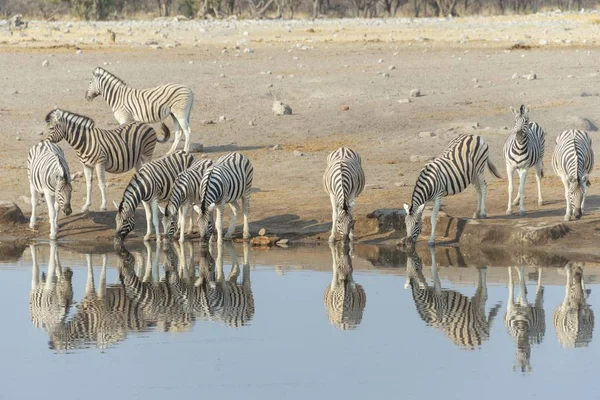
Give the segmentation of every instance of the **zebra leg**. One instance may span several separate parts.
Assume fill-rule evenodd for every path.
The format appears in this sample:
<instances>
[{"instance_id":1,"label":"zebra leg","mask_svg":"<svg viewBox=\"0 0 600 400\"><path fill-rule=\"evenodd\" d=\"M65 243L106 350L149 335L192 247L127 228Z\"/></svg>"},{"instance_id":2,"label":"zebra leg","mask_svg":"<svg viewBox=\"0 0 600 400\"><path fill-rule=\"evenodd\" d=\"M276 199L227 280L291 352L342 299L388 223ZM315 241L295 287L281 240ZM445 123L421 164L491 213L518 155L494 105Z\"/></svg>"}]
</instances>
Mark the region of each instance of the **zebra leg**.
<instances>
[{"instance_id":1,"label":"zebra leg","mask_svg":"<svg viewBox=\"0 0 600 400\"><path fill-rule=\"evenodd\" d=\"M169 151L168 151L166 155L168 155L176 151L177 148L181 138L182 126L177 118L172 114L171 115L171 116L175 126L175 135L173 144ZM186 153L188 149L185 149Z\"/></svg>"},{"instance_id":2,"label":"zebra leg","mask_svg":"<svg viewBox=\"0 0 600 400\"><path fill-rule=\"evenodd\" d=\"M44 193L47 206L48 210L50 227L50 234L49 238L52 240L55 240L57 235L56 218L55 199L53 195L47 190L45 190Z\"/></svg>"},{"instance_id":3,"label":"zebra leg","mask_svg":"<svg viewBox=\"0 0 600 400\"><path fill-rule=\"evenodd\" d=\"M432 277L433 283L434 293L439 296L442 292L441 282L439 276L437 267L436 256L435 250L430 248L430 252L432 260Z\"/></svg>"},{"instance_id":4,"label":"zebra leg","mask_svg":"<svg viewBox=\"0 0 600 400\"><path fill-rule=\"evenodd\" d=\"M178 212L179 226L179 242L182 243L185 241L185 229L187 213L187 205L183 205L179 208Z\"/></svg>"},{"instance_id":5,"label":"zebra leg","mask_svg":"<svg viewBox=\"0 0 600 400\"><path fill-rule=\"evenodd\" d=\"M159 216L158 199L153 199L151 202L152 220L156 235L156 242L159 243L161 242L160 224L159 220Z\"/></svg>"},{"instance_id":6,"label":"zebra leg","mask_svg":"<svg viewBox=\"0 0 600 400\"><path fill-rule=\"evenodd\" d=\"M536 177L538 193L538 206L543 206L544 204L541 187L541 182L543 171L543 166L542 161L535 166L536 172Z\"/></svg>"},{"instance_id":7,"label":"zebra leg","mask_svg":"<svg viewBox=\"0 0 600 400\"><path fill-rule=\"evenodd\" d=\"M230 203L229 204L229 205L232 211L232 216L230 220L230 224L228 230L225 235L225 240L231 240L237 223L237 215L239 211L240 207L238 202L237 200Z\"/></svg>"},{"instance_id":8,"label":"zebra leg","mask_svg":"<svg viewBox=\"0 0 600 400\"><path fill-rule=\"evenodd\" d=\"M99 285L97 290L97 294L99 299L104 299L106 296L106 279L107 259L107 255L103 253L102 258L102 264L99 281Z\"/></svg>"},{"instance_id":9,"label":"zebra leg","mask_svg":"<svg viewBox=\"0 0 600 400\"><path fill-rule=\"evenodd\" d=\"M439 196L434 199L433 206L433 208L431 218L431 234L428 243L429 246L434 246L435 244L435 236L437 221L437 216L441 203L441 196Z\"/></svg>"},{"instance_id":10,"label":"zebra leg","mask_svg":"<svg viewBox=\"0 0 600 400\"><path fill-rule=\"evenodd\" d=\"M250 197L249 195L242 198L242 202L243 220L244 218L243 225L243 239L246 240L250 239L249 224L248 219L249 215L250 201Z\"/></svg>"},{"instance_id":11,"label":"zebra leg","mask_svg":"<svg viewBox=\"0 0 600 400\"><path fill-rule=\"evenodd\" d=\"M83 207L82 208L82 213L87 213L92 203L91 199L92 191L92 174L93 172L91 167L84 165L83 164L83 169L85 177L86 183L86 201Z\"/></svg>"},{"instance_id":12,"label":"zebra leg","mask_svg":"<svg viewBox=\"0 0 600 400\"><path fill-rule=\"evenodd\" d=\"M583 188L583 192L581 206L581 212L583 216L584 211L585 201L587 193L587 185L584 184Z\"/></svg>"},{"instance_id":13,"label":"zebra leg","mask_svg":"<svg viewBox=\"0 0 600 400\"><path fill-rule=\"evenodd\" d=\"M336 203L336 199L334 194L330 194L330 199L332 207L332 224L331 233L329 238L329 242L335 242L336 223L338 216L337 208Z\"/></svg>"},{"instance_id":14,"label":"zebra leg","mask_svg":"<svg viewBox=\"0 0 600 400\"><path fill-rule=\"evenodd\" d=\"M566 212L564 217L564 221L567 222L570 220L572 213L571 204L569 200L569 194L568 189L569 185L568 180L565 176L561 176L561 178L565 191L566 208Z\"/></svg>"},{"instance_id":15,"label":"zebra leg","mask_svg":"<svg viewBox=\"0 0 600 400\"><path fill-rule=\"evenodd\" d=\"M105 171L105 166L102 164L97 164L96 167L96 174L98 178L98 183L101 194L101 199L100 211L107 211L107 199L106 194Z\"/></svg>"},{"instance_id":16,"label":"zebra leg","mask_svg":"<svg viewBox=\"0 0 600 400\"><path fill-rule=\"evenodd\" d=\"M87 273L88 271L87 277L85 295L88 295L93 294L94 290L95 292L94 274L92 264L92 255L90 254L86 254L86 255Z\"/></svg>"},{"instance_id":17,"label":"zebra leg","mask_svg":"<svg viewBox=\"0 0 600 400\"><path fill-rule=\"evenodd\" d=\"M482 215L482 186L483 186L481 182L482 181L482 177L480 176L478 177L477 177L476 181L473 182L476 193L477 201L477 208L473 216L474 219L480 218Z\"/></svg>"},{"instance_id":18,"label":"zebra leg","mask_svg":"<svg viewBox=\"0 0 600 400\"><path fill-rule=\"evenodd\" d=\"M514 170L512 166L511 165L507 163L506 168L507 172L508 184L508 204L506 212L506 215L511 215L512 213L512 209L513 201L512 203L513 182L513 174Z\"/></svg>"},{"instance_id":19,"label":"zebra leg","mask_svg":"<svg viewBox=\"0 0 600 400\"><path fill-rule=\"evenodd\" d=\"M223 219L224 205L218 205L216 208L215 228L217 232L217 244L221 247L222 247L223 239ZM214 232L213 235L214 237Z\"/></svg>"},{"instance_id":20,"label":"zebra leg","mask_svg":"<svg viewBox=\"0 0 600 400\"><path fill-rule=\"evenodd\" d=\"M147 202L143 201L142 203L145 210L146 222L146 229L147 227L146 233L144 237L144 241L149 241L151 237L152 229L152 211L151 204Z\"/></svg>"},{"instance_id":21,"label":"zebra leg","mask_svg":"<svg viewBox=\"0 0 600 400\"><path fill-rule=\"evenodd\" d=\"M35 229L36 223L37 198L38 194L37 191L32 183L30 183L31 201L32 210L31 214L29 227L32 229Z\"/></svg>"},{"instance_id":22,"label":"zebra leg","mask_svg":"<svg viewBox=\"0 0 600 400\"><path fill-rule=\"evenodd\" d=\"M506 317L507 323L511 316L514 311L514 283L512 275L512 267L509 266L508 269L509 283L508 281L509 287L509 293L508 297L507 306Z\"/></svg>"},{"instance_id":23,"label":"zebra leg","mask_svg":"<svg viewBox=\"0 0 600 400\"><path fill-rule=\"evenodd\" d=\"M39 266L37 260L37 253L36 246L34 245L29 245L31 255L32 263L32 276L31 289L32 291L36 289L39 283Z\"/></svg>"},{"instance_id":24,"label":"zebra leg","mask_svg":"<svg viewBox=\"0 0 600 400\"><path fill-rule=\"evenodd\" d=\"M524 188L526 180L527 174L527 169L518 169L519 179L519 213L520 217L525 215L524 202Z\"/></svg>"}]
</instances>

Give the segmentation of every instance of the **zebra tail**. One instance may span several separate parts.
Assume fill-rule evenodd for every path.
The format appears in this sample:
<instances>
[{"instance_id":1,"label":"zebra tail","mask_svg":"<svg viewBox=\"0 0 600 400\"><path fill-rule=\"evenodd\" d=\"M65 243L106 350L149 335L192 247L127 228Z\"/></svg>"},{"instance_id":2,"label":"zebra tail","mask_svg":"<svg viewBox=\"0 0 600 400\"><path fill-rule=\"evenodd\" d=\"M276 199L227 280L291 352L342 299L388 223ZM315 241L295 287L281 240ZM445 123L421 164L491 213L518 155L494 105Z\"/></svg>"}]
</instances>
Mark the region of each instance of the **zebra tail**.
<instances>
[{"instance_id":1,"label":"zebra tail","mask_svg":"<svg viewBox=\"0 0 600 400\"><path fill-rule=\"evenodd\" d=\"M489 158L488 157L487 164L489 169L495 177L500 179L502 178L494 164L493 164Z\"/></svg>"},{"instance_id":2,"label":"zebra tail","mask_svg":"<svg viewBox=\"0 0 600 400\"><path fill-rule=\"evenodd\" d=\"M160 143L163 143L169 140L171 134L169 129L167 125L163 122L162 124L161 122L161 128L163 139L161 140L160 141L157 137L157 141Z\"/></svg>"}]
</instances>

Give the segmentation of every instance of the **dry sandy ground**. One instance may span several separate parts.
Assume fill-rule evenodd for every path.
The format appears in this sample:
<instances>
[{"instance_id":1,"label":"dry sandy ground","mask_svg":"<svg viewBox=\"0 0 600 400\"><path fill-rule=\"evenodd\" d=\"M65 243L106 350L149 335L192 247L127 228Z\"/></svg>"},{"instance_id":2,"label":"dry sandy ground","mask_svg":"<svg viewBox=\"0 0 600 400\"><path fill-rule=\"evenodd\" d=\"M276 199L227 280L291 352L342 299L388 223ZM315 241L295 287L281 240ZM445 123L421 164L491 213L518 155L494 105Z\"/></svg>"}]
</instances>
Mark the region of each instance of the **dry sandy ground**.
<instances>
[{"instance_id":1,"label":"dry sandy ground","mask_svg":"<svg viewBox=\"0 0 600 400\"><path fill-rule=\"evenodd\" d=\"M410 155L433 156L440 152L452 137L460 133L480 133L490 145L492 159L505 176L502 146L513 122L508 106L531 105L531 118L543 125L547 135L545 192L546 206L537 207L533 176L526 186L526 206L531 223L561 221L564 212L563 189L550 167L555 137L563 130L577 126L569 117L580 116L600 124L599 81L600 49L597 42L600 16L548 14L525 17L407 20L271 21L174 22L170 21L95 23L32 22L27 30L11 34L0 23L0 118L4 138L0 153L0 198L17 202L27 215L30 208L20 196L29 197L26 173L27 150L43 136L45 114L56 106L92 117L100 127L117 127L109 107L99 98L89 103L83 98L94 67L103 66L136 88L149 87L168 82L180 82L193 88L196 99L192 114L192 141L204 144L206 157L216 158L228 151L243 151L254 163L255 175L251 214L253 232L264 226L274 233L309 235L329 229L330 203L320 184L327 154L343 144L360 151L369 185L357 201L356 215L363 216L377 208L399 208L410 199L413 184L423 162L410 162ZM74 240L94 240L111 238L115 212L76 214L62 221L59 237ZM490 176L488 198L489 223L506 221L506 179L498 180ZM457 216L472 216L476 196L471 188L463 194L443 200L447 214ZM119 199L131 173L118 176L108 175L109 204ZM589 214L583 220L594 221L600 202L594 177L587 204ZM290 104L294 115L278 117L270 112L274 98ZM84 202L85 182L81 179L74 183L73 208L78 211ZM82 169L76 156L67 144L63 144L73 173ZM107 27L118 33L115 46L107 42ZM415 87L424 95L399 104ZM595 243L595 226L585 230L588 245ZM4 234L31 235L27 230L7 228ZM95 184L92 210L98 211L99 193ZM533 47L527 50L507 50L518 42ZM511 77L536 72L537 80ZM169 145L158 145L155 156L165 154ZM39 237L47 236L47 224L40 225ZM145 226L140 210L138 238ZM421 138L419 132L435 132L435 137ZM600 143L591 132L597 154ZM581 221L571 224L575 232ZM280 143L282 150L270 149ZM304 154L293 156L294 149Z\"/></svg>"}]
</instances>

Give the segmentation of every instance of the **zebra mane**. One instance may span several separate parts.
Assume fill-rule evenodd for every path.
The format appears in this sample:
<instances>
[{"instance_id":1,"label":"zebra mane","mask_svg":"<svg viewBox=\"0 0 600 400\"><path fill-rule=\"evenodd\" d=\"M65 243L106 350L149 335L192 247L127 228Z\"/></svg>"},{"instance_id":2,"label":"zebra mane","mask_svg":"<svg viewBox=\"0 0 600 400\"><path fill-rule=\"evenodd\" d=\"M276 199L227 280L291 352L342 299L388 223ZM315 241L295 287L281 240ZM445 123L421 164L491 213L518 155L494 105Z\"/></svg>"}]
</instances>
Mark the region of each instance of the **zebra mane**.
<instances>
[{"instance_id":1,"label":"zebra mane","mask_svg":"<svg viewBox=\"0 0 600 400\"><path fill-rule=\"evenodd\" d=\"M212 175L214 170L213 166L206 168L205 174L202 180L201 185L200 193L202 193L202 201L200 205L201 210L203 213L206 212L207 208L206 203L206 195L208 184Z\"/></svg>"},{"instance_id":2,"label":"zebra mane","mask_svg":"<svg viewBox=\"0 0 600 400\"><path fill-rule=\"evenodd\" d=\"M126 85L126 84L123 80L112 73L106 70L101 67L97 67L94 71L94 76L99 77L108 77L115 81L124 85Z\"/></svg>"},{"instance_id":3,"label":"zebra mane","mask_svg":"<svg viewBox=\"0 0 600 400\"><path fill-rule=\"evenodd\" d=\"M66 121L76 125L81 126L87 128L94 128L95 122L94 120L88 117L72 112L59 109L54 109L47 114L45 118L46 123L50 123L53 119Z\"/></svg>"}]
</instances>

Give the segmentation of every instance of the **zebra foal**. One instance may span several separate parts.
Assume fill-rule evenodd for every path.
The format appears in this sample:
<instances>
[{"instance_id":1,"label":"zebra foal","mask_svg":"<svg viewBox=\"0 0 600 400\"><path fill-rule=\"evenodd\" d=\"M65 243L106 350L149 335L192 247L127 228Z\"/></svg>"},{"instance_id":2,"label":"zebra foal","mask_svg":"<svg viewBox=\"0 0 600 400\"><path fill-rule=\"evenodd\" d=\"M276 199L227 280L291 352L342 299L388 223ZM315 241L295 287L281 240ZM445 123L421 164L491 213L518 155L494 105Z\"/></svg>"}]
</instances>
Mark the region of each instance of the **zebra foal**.
<instances>
[{"instance_id":1,"label":"zebra foal","mask_svg":"<svg viewBox=\"0 0 600 400\"><path fill-rule=\"evenodd\" d=\"M352 209L355 205L354 200L363 191L365 184L365 178L364 171L361 164L361 159L357 152L346 147L342 147L337 150L330 153L327 159L327 167L323 177L323 184L326 192L330 197L332 209L332 227L329 242L335 241L335 236L336 230L345 239L353 240L353 227L354 223L352 215Z\"/></svg>"},{"instance_id":2,"label":"zebra foal","mask_svg":"<svg viewBox=\"0 0 600 400\"><path fill-rule=\"evenodd\" d=\"M569 130L560 134L556 140L556 146L552 161L554 170L561 180L565 188L566 210L564 220L569 221L572 217L579 219L582 217L587 189L591 184L589 180L589 175L592 171L594 163L594 154L592 148L592 142L587 132L579 130Z\"/></svg>"},{"instance_id":3,"label":"zebra foal","mask_svg":"<svg viewBox=\"0 0 600 400\"><path fill-rule=\"evenodd\" d=\"M124 125L112 130L105 130L96 128L93 119L67 111L56 109L47 114L46 119L48 134L48 140L55 143L65 140L72 146L83 166L86 183L86 202L82 208L82 212L87 212L91 206L92 178L93 169L95 167L102 198L100 210L105 212L107 208L105 176L105 172L117 174L126 172L134 168L139 169L143 163L151 160L157 140L155 130L149 125L138 123ZM164 137L159 143L164 142L170 138L170 133L166 125L162 124Z\"/></svg>"},{"instance_id":4,"label":"zebra foal","mask_svg":"<svg viewBox=\"0 0 600 400\"><path fill-rule=\"evenodd\" d=\"M206 170L202 179L198 201L194 208L199 215L197 219L200 236L203 241L208 241L213 233L216 223L218 243L223 243L223 227L222 219L225 204L229 204L233 213L225 239L230 240L235 229L240 206L238 202L241 198L244 221L243 236L245 240L250 238L248 219L250 200L250 193L253 177L253 167L249 159L242 154L233 152L225 155L218 159L216 163ZM213 223L213 211L216 207L217 214L215 223Z\"/></svg>"},{"instance_id":5,"label":"zebra foal","mask_svg":"<svg viewBox=\"0 0 600 400\"><path fill-rule=\"evenodd\" d=\"M47 204L50 223L50 239L53 240L57 238L58 222L58 209L62 210L66 216L70 215L72 211L71 204L71 196L72 192L71 179L68 165L63 152L59 146L45 139L30 149L27 161L28 176L30 187L32 211L29 227L34 230L36 226L36 219L37 199L38 193L43 193Z\"/></svg>"},{"instance_id":6,"label":"zebra foal","mask_svg":"<svg viewBox=\"0 0 600 400\"><path fill-rule=\"evenodd\" d=\"M124 81L102 68L98 67L93 72L93 76L85 97L89 102L100 94L111 107L115 118L120 124L130 123L135 121L149 123L162 121L170 115L176 127L174 143L167 154L173 153L179 144L182 129L185 133L185 140L184 151L188 153L190 145L191 130L189 121L191 109L194 101L194 95L190 88L177 84L169 84L147 89L137 89L127 86Z\"/></svg>"},{"instance_id":7,"label":"zebra foal","mask_svg":"<svg viewBox=\"0 0 600 400\"><path fill-rule=\"evenodd\" d=\"M149 240L154 226L157 243L161 240L158 215L158 203L169 199L178 175L191 166L195 158L190 154L179 151L143 165L140 169L131 179L124 191L122 199L119 205L115 204L117 208L115 241L122 242L125 238L135 227L135 210L141 201L145 209L147 225L147 234L143 237L145 241Z\"/></svg>"},{"instance_id":8,"label":"zebra foal","mask_svg":"<svg viewBox=\"0 0 600 400\"><path fill-rule=\"evenodd\" d=\"M516 109L511 106L510 109L514 114L515 118L515 124L504 145L504 155L506 166L508 181L508 206L505 214L509 215L512 214L512 206L519 204L519 215L525 215L524 202L524 188L528 169L535 167L538 192L538 205L543 206L543 200L541 190L541 180L543 176L543 161L545 146L545 134L542 128L535 122L530 122L529 117L529 108L521 104L520 109ZM513 172L517 170L520 182L517 196L513 203L511 200L513 189Z\"/></svg>"},{"instance_id":9,"label":"zebra foal","mask_svg":"<svg viewBox=\"0 0 600 400\"><path fill-rule=\"evenodd\" d=\"M473 182L477 195L478 206L473 218L486 218L485 202L487 185L484 175L485 166L498 178L501 177L489 157L488 144L478 135L460 135L453 139L441 154L422 169L417 179L412 196L410 207L404 203L404 208L406 212L405 223L407 236L402 240L402 244L411 246L415 243L422 229L422 215L426 203L433 200L433 209L431 219L431 233L429 241L430 246L435 245L435 234L437 214L443 197L456 194L462 192Z\"/></svg>"}]
</instances>

